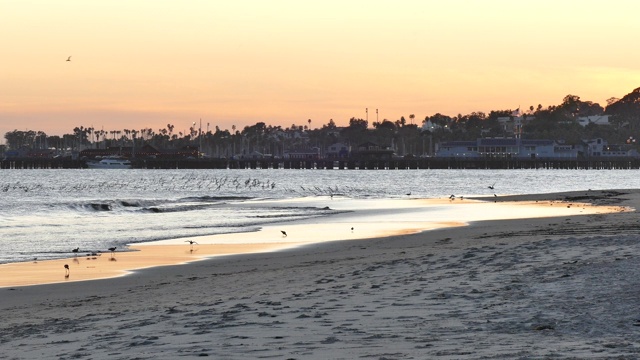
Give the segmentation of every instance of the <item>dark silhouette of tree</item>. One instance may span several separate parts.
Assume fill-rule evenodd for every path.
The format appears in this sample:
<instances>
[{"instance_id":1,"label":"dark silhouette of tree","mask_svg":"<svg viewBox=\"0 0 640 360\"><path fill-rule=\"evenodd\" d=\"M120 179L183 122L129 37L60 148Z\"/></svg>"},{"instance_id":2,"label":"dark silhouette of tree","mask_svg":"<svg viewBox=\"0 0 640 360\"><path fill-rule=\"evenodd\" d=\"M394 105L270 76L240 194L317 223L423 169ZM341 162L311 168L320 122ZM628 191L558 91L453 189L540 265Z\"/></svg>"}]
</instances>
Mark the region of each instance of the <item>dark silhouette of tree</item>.
<instances>
[{"instance_id":1,"label":"dark silhouette of tree","mask_svg":"<svg viewBox=\"0 0 640 360\"><path fill-rule=\"evenodd\" d=\"M626 95L622 98L608 105L604 113L611 115L611 120L618 129L627 129L631 133L636 134L640 128L640 88L636 88L630 93Z\"/></svg>"},{"instance_id":2,"label":"dark silhouette of tree","mask_svg":"<svg viewBox=\"0 0 640 360\"><path fill-rule=\"evenodd\" d=\"M29 130L27 131L23 131L13 130L15 131L8 132L4 135L8 148L15 150L25 147L31 147L34 142L35 137L37 132Z\"/></svg>"},{"instance_id":3,"label":"dark silhouette of tree","mask_svg":"<svg viewBox=\"0 0 640 360\"><path fill-rule=\"evenodd\" d=\"M393 146L398 155L428 153L438 142L453 140L474 140L479 137L509 136L498 119L504 117L513 117L510 110L492 110L487 114L480 112L450 116L438 113L424 118L421 128L414 124L415 114L409 114L410 124L402 117L394 121L386 120L378 121L378 117L370 130L368 120L352 117L346 127L338 127L332 118L319 128L313 129L311 119L306 120L304 125L293 124L285 129L260 122L238 131L234 124L231 131L216 127L214 132L209 131L209 123L205 133L194 125L188 131L175 133L175 125L169 124L155 133L151 128L97 130L92 127L77 126L72 133L59 136L48 136L40 131L14 131L4 134L8 149L33 149L54 147L63 150L81 150L88 147L105 148L112 146L132 146L139 147L148 144L158 148L181 148L188 145L200 145L207 154L214 156L230 156L243 151L247 153L254 151L276 155L291 151L309 149L316 146L323 151L331 144L339 142L354 146L370 140L382 146ZM640 130L640 87L620 99L613 97L608 99L606 109L591 101L582 101L578 95L566 95L560 104L543 108L541 104L530 106L522 116L526 122L522 136L526 138L561 140L578 143L585 139L602 138L613 144L622 144L631 136L637 137ZM577 121L578 117L604 114L609 115L613 126L603 126L592 124L583 127Z\"/></svg>"},{"instance_id":4,"label":"dark silhouette of tree","mask_svg":"<svg viewBox=\"0 0 640 360\"><path fill-rule=\"evenodd\" d=\"M360 143L366 142L368 139L367 135L368 121L363 119L355 118L352 117L349 122L349 126L342 129L341 136L345 139L347 143L357 145Z\"/></svg>"}]
</instances>

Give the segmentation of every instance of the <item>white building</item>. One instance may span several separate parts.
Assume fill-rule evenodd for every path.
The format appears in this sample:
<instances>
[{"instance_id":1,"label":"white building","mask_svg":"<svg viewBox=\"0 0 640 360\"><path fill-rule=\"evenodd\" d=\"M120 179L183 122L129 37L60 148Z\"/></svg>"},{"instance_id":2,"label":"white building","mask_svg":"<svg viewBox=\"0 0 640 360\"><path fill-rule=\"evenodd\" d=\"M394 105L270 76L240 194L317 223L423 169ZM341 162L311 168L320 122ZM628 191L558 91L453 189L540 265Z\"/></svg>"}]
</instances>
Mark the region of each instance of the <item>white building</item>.
<instances>
[{"instance_id":1,"label":"white building","mask_svg":"<svg viewBox=\"0 0 640 360\"><path fill-rule=\"evenodd\" d=\"M582 127L586 126L591 123L597 125L610 125L609 119L610 115L596 115L592 116L585 116L579 117L578 116L577 121Z\"/></svg>"}]
</instances>

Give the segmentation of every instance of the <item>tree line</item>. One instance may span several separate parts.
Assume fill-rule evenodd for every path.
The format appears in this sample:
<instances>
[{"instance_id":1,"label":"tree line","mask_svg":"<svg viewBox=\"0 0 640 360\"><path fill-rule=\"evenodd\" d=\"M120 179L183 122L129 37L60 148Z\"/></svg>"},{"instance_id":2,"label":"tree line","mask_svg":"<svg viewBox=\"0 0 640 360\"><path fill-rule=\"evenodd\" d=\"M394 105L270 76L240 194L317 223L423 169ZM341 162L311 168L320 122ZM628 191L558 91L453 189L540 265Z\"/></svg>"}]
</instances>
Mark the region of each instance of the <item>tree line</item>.
<instances>
[{"instance_id":1,"label":"tree line","mask_svg":"<svg viewBox=\"0 0 640 360\"><path fill-rule=\"evenodd\" d=\"M140 147L147 144L160 149L193 146L199 147L200 151L213 157L225 157L256 152L273 155L319 148L321 153L331 145L339 142L352 146L367 142L371 142L393 149L400 156L433 154L433 143L457 140L474 140L481 137L509 137L513 135L499 122L500 118L516 116L513 109L449 116L438 113L424 118L419 125L414 123L415 115L410 113L408 122L404 116L394 121L386 119L370 123L366 119L351 117L348 126L338 127L332 119L314 128L310 118L302 125L293 124L288 127L271 125L261 122L239 129L234 125L229 129L215 128L203 130L194 122L187 132L175 131L175 125L169 123L161 129L144 128L138 129L104 130L81 126L74 128L72 133L59 136L49 136L43 131L11 131L4 134L7 149L52 149L68 151L77 151L88 148L96 149L121 146ZM564 97L561 104L544 107L540 105L516 110L525 121L521 138L561 140L568 144L577 144L587 139L602 138L611 144L628 143L634 145L640 128L640 87L623 97L607 99L606 107L590 101L582 101L579 96L569 95ZM592 124L582 126L576 121L579 117L610 114L610 126Z\"/></svg>"}]
</instances>

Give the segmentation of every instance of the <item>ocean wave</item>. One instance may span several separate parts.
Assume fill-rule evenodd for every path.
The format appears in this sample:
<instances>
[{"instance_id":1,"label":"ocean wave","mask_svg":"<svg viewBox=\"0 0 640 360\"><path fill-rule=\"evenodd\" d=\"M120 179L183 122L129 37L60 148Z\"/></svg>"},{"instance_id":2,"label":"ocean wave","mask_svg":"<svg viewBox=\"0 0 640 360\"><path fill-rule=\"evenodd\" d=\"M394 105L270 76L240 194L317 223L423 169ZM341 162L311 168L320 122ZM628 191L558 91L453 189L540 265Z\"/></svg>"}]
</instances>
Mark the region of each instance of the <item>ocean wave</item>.
<instances>
[{"instance_id":1,"label":"ocean wave","mask_svg":"<svg viewBox=\"0 0 640 360\"><path fill-rule=\"evenodd\" d=\"M111 206L110 204L102 203L90 203L92 204L88 204L87 206L94 210L99 211L109 211L111 210Z\"/></svg>"},{"instance_id":2,"label":"ocean wave","mask_svg":"<svg viewBox=\"0 0 640 360\"><path fill-rule=\"evenodd\" d=\"M213 196L207 195L205 196L189 197L185 197L178 200L181 201L201 201L205 202L218 201L241 201L254 199L254 197L240 196Z\"/></svg>"}]
</instances>

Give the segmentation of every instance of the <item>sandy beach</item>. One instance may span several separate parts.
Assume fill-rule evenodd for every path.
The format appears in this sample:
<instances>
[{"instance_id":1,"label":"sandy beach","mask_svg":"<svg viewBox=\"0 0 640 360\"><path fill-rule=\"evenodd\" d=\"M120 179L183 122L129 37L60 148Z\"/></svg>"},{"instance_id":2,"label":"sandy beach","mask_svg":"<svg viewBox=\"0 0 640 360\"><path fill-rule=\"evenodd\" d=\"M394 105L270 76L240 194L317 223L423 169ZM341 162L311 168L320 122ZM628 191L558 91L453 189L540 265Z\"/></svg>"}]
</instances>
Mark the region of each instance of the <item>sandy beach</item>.
<instances>
[{"instance_id":1,"label":"sandy beach","mask_svg":"<svg viewBox=\"0 0 640 360\"><path fill-rule=\"evenodd\" d=\"M98 280L0 288L0 304L3 320L0 326L0 359L151 359L170 359L208 356L223 359L426 359L639 358L640 312L638 308L640 229L636 211L622 211L622 207L639 208L640 190L614 190L503 197L489 201L553 201L554 206L571 206L580 203L617 207L620 211L563 216L476 222L472 224L381 238L329 242L253 254L219 256L178 266L153 266L122 276ZM190 261L191 252L181 251L187 258L171 259L170 263ZM82 258L82 262L100 261Z\"/></svg>"}]
</instances>

